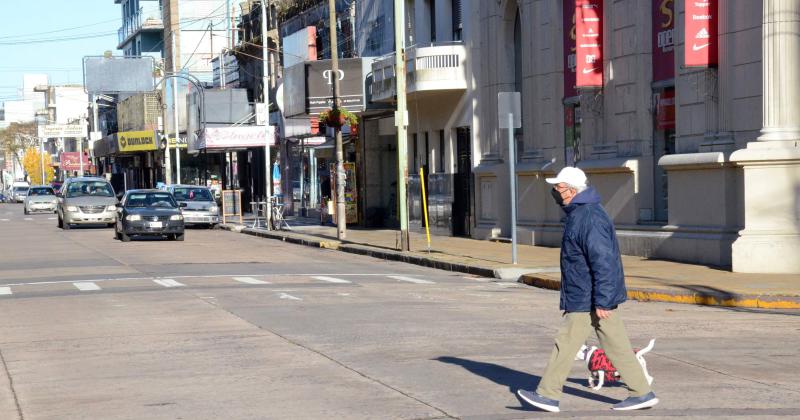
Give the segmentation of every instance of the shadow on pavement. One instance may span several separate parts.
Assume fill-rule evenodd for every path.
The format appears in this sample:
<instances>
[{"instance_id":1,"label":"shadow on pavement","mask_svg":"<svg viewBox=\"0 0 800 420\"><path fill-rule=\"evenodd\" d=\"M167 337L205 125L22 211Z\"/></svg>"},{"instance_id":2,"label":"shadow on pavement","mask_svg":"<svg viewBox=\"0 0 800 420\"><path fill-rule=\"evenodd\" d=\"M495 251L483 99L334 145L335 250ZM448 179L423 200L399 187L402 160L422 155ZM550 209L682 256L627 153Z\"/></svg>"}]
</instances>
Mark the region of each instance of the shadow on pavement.
<instances>
[{"instance_id":1,"label":"shadow on pavement","mask_svg":"<svg viewBox=\"0 0 800 420\"><path fill-rule=\"evenodd\" d=\"M535 390L541 380L540 376L532 375L496 364L476 361L455 357L444 356L432 359L441 362L460 366L472 373L490 380L500 385L507 386L510 392L517 398L520 403L520 407L508 407L506 408L517 410L536 410L520 399L517 395L518 389L531 390ZM618 403L620 400L615 399L585 391L565 385L563 391L566 394L601 402L612 404ZM568 379L568 382L577 383L585 383L585 380L572 379Z\"/></svg>"}]
</instances>

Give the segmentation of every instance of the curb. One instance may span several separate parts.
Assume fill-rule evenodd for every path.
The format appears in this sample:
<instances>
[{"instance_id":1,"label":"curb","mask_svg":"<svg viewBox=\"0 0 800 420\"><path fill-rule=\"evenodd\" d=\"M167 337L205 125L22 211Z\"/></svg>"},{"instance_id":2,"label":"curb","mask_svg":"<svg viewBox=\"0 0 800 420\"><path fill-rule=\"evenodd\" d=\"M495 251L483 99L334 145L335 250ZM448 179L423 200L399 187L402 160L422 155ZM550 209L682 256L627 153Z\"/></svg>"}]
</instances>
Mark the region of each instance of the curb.
<instances>
[{"instance_id":1,"label":"curb","mask_svg":"<svg viewBox=\"0 0 800 420\"><path fill-rule=\"evenodd\" d=\"M443 270L463 273L485 277L495 278L495 269L439 260L431 258L349 242L345 241L310 239L306 235L283 232L280 233L231 225L220 225L221 229L259 237L280 240L285 242L314 247L336 250L349 253L368 256L381 259L401 262Z\"/></svg>"},{"instance_id":2,"label":"curb","mask_svg":"<svg viewBox=\"0 0 800 420\"><path fill-rule=\"evenodd\" d=\"M632 288L628 287L628 299L642 301L663 302L725 307L772 309L800 309L800 297L759 295L747 295L712 293L684 293L674 290L657 290L641 288ZM553 290L560 290L560 281L551 277L535 274L527 274L520 277L519 282L535 287Z\"/></svg>"}]
</instances>

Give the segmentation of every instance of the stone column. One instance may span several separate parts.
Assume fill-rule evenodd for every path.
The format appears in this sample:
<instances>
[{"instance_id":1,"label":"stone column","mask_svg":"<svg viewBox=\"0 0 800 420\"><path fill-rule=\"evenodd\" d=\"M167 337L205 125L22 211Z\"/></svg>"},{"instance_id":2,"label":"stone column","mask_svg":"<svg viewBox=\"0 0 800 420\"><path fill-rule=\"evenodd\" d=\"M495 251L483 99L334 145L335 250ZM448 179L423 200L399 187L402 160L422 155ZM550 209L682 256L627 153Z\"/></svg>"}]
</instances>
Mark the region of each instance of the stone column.
<instances>
[{"instance_id":1,"label":"stone column","mask_svg":"<svg viewBox=\"0 0 800 420\"><path fill-rule=\"evenodd\" d=\"M743 194L744 228L732 248L732 271L746 272L800 273L800 174L800 70L797 65L800 61L800 2L793 0L763 0L762 52L763 86L763 123L762 134L756 141L748 143L747 148L735 151L730 159L743 169Z\"/></svg>"}]
</instances>

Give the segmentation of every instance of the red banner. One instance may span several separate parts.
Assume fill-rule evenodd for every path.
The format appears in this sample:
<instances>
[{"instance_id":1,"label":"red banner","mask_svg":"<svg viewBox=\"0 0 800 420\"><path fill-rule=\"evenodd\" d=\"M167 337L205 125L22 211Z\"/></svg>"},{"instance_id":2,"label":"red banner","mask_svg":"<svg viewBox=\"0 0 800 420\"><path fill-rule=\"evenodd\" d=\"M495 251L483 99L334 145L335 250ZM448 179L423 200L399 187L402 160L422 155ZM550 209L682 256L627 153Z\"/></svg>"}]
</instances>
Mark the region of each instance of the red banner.
<instances>
[{"instance_id":1,"label":"red banner","mask_svg":"<svg viewBox=\"0 0 800 420\"><path fill-rule=\"evenodd\" d=\"M575 4L574 0L563 0L563 44L564 66L564 97L567 98L577 96L576 83L576 43Z\"/></svg>"},{"instance_id":2,"label":"red banner","mask_svg":"<svg viewBox=\"0 0 800 420\"><path fill-rule=\"evenodd\" d=\"M674 0L653 0L653 19L652 23L653 33L652 57L653 77L653 81L660 81L674 78L675 73L674 56L674 25L675 21L674 6Z\"/></svg>"},{"instance_id":3,"label":"red banner","mask_svg":"<svg viewBox=\"0 0 800 420\"><path fill-rule=\"evenodd\" d=\"M60 164L59 166L61 170L74 171L80 170L79 152L62 152L60 155ZM88 172L90 167L88 156L84 155L83 158L83 164L84 170Z\"/></svg>"},{"instance_id":4,"label":"red banner","mask_svg":"<svg viewBox=\"0 0 800 420\"><path fill-rule=\"evenodd\" d=\"M685 3L685 66L696 67L702 67L715 66L718 62L717 15L718 11L716 0L706 0L702 1L688 0Z\"/></svg>"},{"instance_id":5,"label":"red banner","mask_svg":"<svg viewBox=\"0 0 800 420\"><path fill-rule=\"evenodd\" d=\"M603 0L575 0L577 49L576 60L577 64L576 75L576 87L603 87L603 68L602 45L603 39L602 35L603 29L602 19L603 13Z\"/></svg>"},{"instance_id":6,"label":"red banner","mask_svg":"<svg viewBox=\"0 0 800 420\"><path fill-rule=\"evenodd\" d=\"M657 108L656 112L657 128L658 130L675 129L675 91L673 87L662 91L659 95L657 101Z\"/></svg>"}]
</instances>

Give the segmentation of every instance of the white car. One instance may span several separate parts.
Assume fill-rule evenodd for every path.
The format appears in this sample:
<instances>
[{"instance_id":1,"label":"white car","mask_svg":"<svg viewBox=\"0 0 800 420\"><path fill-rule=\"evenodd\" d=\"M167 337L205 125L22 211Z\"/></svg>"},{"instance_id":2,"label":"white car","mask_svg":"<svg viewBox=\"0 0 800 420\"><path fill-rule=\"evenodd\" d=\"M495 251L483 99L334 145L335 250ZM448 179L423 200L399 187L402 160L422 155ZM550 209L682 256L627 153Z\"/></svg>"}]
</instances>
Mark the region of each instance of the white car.
<instances>
[{"instance_id":1,"label":"white car","mask_svg":"<svg viewBox=\"0 0 800 420\"><path fill-rule=\"evenodd\" d=\"M32 186L28 191L27 195L24 200L24 214L28 215L32 213L39 212L55 213L58 202L55 191L49 186Z\"/></svg>"}]
</instances>

